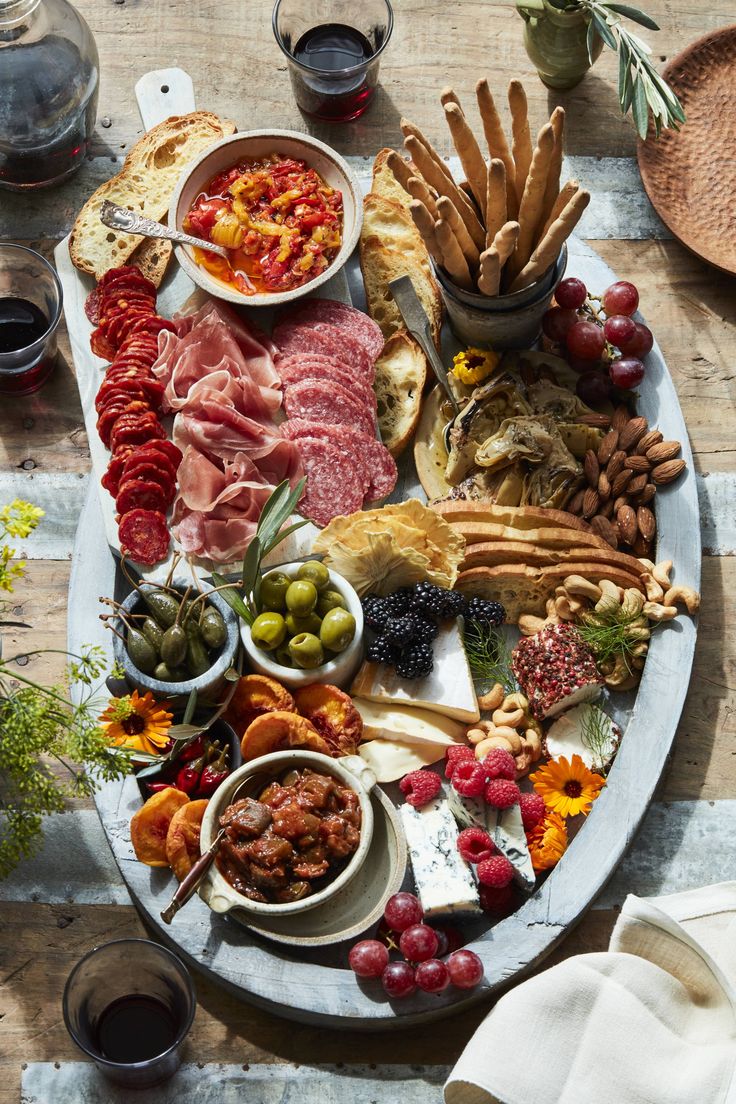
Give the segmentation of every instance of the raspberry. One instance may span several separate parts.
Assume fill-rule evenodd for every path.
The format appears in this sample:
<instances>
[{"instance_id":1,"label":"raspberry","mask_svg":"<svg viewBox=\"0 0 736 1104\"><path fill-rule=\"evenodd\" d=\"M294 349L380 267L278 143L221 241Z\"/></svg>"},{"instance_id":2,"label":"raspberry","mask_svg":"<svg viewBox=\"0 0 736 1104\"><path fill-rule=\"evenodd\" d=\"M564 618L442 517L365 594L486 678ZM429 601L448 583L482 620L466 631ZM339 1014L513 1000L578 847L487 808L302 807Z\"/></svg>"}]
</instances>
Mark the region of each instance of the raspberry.
<instances>
[{"instance_id":1,"label":"raspberry","mask_svg":"<svg viewBox=\"0 0 736 1104\"><path fill-rule=\"evenodd\" d=\"M506 779L498 778L490 780L485 787L485 799L488 804L498 809L506 809L518 803L520 795L519 787L516 783Z\"/></svg>"},{"instance_id":2,"label":"raspberry","mask_svg":"<svg viewBox=\"0 0 736 1104\"><path fill-rule=\"evenodd\" d=\"M514 892L513 887L510 883L500 889L486 884L481 884L479 888L479 898L481 907L484 911L503 915L507 915L511 910L514 900Z\"/></svg>"},{"instance_id":3,"label":"raspberry","mask_svg":"<svg viewBox=\"0 0 736 1104\"><path fill-rule=\"evenodd\" d=\"M494 843L488 833L476 826L467 828L459 833L457 844L458 851L464 860L469 863L478 863L490 857L496 850Z\"/></svg>"},{"instance_id":4,"label":"raspberry","mask_svg":"<svg viewBox=\"0 0 736 1104\"><path fill-rule=\"evenodd\" d=\"M514 782L516 774L516 767L514 758L511 753L501 748L493 748L483 760L483 764L490 779L503 778Z\"/></svg>"},{"instance_id":5,"label":"raspberry","mask_svg":"<svg viewBox=\"0 0 736 1104\"><path fill-rule=\"evenodd\" d=\"M546 807L543 799L540 794L533 792L522 792L519 798L519 802L524 830L528 832L534 829L541 821L544 817L546 812Z\"/></svg>"},{"instance_id":6,"label":"raspberry","mask_svg":"<svg viewBox=\"0 0 736 1104\"><path fill-rule=\"evenodd\" d=\"M486 774L482 764L478 763L473 756L473 759L461 758L458 762L452 775L452 784L456 791L463 796L470 797L481 797L486 783Z\"/></svg>"},{"instance_id":7,"label":"raspberry","mask_svg":"<svg viewBox=\"0 0 736 1104\"><path fill-rule=\"evenodd\" d=\"M513 867L509 860L501 854L497 854L479 863L476 869L478 880L481 884L498 890L502 889L509 885L513 877Z\"/></svg>"},{"instance_id":8,"label":"raspberry","mask_svg":"<svg viewBox=\"0 0 736 1104\"><path fill-rule=\"evenodd\" d=\"M409 773L402 778L399 784L399 788L406 798L407 802L417 809L435 798L440 791L442 785L440 776L433 771L418 770Z\"/></svg>"},{"instance_id":9,"label":"raspberry","mask_svg":"<svg viewBox=\"0 0 736 1104\"><path fill-rule=\"evenodd\" d=\"M460 744L447 747L446 754L445 777L449 779L452 777L455 767L460 760L465 759L475 760L474 750L468 745Z\"/></svg>"}]
</instances>

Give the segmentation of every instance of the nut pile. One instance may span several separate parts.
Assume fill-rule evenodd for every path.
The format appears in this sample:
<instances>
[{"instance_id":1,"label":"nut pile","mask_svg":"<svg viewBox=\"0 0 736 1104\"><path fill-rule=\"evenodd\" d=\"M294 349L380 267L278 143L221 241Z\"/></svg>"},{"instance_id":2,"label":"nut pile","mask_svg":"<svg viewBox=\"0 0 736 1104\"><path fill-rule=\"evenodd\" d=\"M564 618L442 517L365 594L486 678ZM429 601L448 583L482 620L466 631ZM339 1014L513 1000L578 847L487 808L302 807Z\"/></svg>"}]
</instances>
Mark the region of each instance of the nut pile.
<instances>
[{"instance_id":1,"label":"nut pile","mask_svg":"<svg viewBox=\"0 0 736 1104\"><path fill-rule=\"evenodd\" d=\"M505 694L501 683L496 683L488 694L478 698L478 704L482 712L491 714L491 718L477 721L466 731L466 738L474 747L476 758L482 761L495 747L508 752L514 759L516 778L523 777L542 756L542 732L539 723L531 716L528 699L521 693Z\"/></svg>"},{"instance_id":2,"label":"nut pile","mask_svg":"<svg viewBox=\"0 0 736 1104\"><path fill-rule=\"evenodd\" d=\"M665 441L661 432L650 428L644 416L632 416L626 405L620 405L614 412L610 428L603 438L597 452L591 449L586 453L583 464L586 487L577 492L568 505L568 511L589 520L592 530L614 548L625 545L638 557L648 557L654 546L657 526L652 504L658 487L673 483L685 469L685 461L677 457L681 448L679 441Z\"/></svg>"}]
</instances>

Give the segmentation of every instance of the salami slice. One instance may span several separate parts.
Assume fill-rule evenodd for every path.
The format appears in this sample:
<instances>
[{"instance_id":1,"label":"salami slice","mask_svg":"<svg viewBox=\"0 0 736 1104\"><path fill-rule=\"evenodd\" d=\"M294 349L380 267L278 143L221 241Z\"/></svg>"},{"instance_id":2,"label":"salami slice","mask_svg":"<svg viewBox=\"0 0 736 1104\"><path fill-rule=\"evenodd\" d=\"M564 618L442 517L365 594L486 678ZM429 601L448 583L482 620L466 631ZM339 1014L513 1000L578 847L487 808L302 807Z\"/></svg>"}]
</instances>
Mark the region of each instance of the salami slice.
<instances>
[{"instance_id":1,"label":"salami slice","mask_svg":"<svg viewBox=\"0 0 736 1104\"><path fill-rule=\"evenodd\" d=\"M126 451L121 450L118 454L112 457L104 474L101 479L102 486L114 497L118 495L119 486L129 454L133 451L132 446L126 446Z\"/></svg>"},{"instance_id":2,"label":"salami slice","mask_svg":"<svg viewBox=\"0 0 736 1104\"><path fill-rule=\"evenodd\" d=\"M375 501L386 497L393 491L397 478L397 469L394 459L382 443L376 438L346 426L325 424L299 419L291 419L281 425L282 434L297 442L298 447L302 439L311 437L329 440L336 445L350 451L356 458L356 462L367 475L364 493L368 501Z\"/></svg>"},{"instance_id":3,"label":"salami slice","mask_svg":"<svg viewBox=\"0 0 736 1104\"><path fill-rule=\"evenodd\" d=\"M316 298L303 300L290 310L288 317L295 321L324 322L340 326L361 342L370 356L375 361L381 353L384 345L384 338L379 326L367 315L353 307L339 301Z\"/></svg>"},{"instance_id":4,"label":"salami slice","mask_svg":"<svg viewBox=\"0 0 736 1104\"><path fill-rule=\"evenodd\" d=\"M350 456L330 442L323 439L307 438L300 439L299 448L307 478L306 488L298 507L299 511L319 526L325 526L336 516L353 513L361 509L363 501L363 484L357 480L353 463Z\"/></svg>"},{"instance_id":5,"label":"salami slice","mask_svg":"<svg viewBox=\"0 0 736 1104\"><path fill-rule=\"evenodd\" d=\"M118 419L113 428L111 436L111 451L115 452L118 446L122 444L142 445L156 437L162 437L166 434L159 422L142 422L135 424L118 425L122 419Z\"/></svg>"},{"instance_id":6,"label":"salami slice","mask_svg":"<svg viewBox=\"0 0 736 1104\"><path fill-rule=\"evenodd\" d=\"M377 408L376 396L372 388L366 384L364 377L351 375L345 368L336 364L328 358L317 355L306 354L302 356L287 357L280 361L277 368L283 387L307 379L315 379L330 380L338 383L361 400L370 410L373 416Z\"/></svg>"},{"instance_id":7,"label":"salami slice","mask_svg":"<svg viewBox=\"0 0 736 1104\"><path fill-rule=\"evenodd\" d=\"M164 438L153 440L148 443L143 451L147 452L151 450L161 453L171 462L176 472L183 458L183 454L179 448L170 440Z\"/></svg>"},{"instance_id":8,"label":"salami slice","mask_svg":"<svg viewBox=\"0 0 736 1104\"><path fill-rule=\"evenodd\" d=\"M155 564L166 558L169 549L170 539L165 516L159 511L140 508L136 508L124 514L120 520L118 532L121 552L128 555L137 562L148 565Z\"/></svg>"},{"instance_id":9,"label":"salami slice","mask_svg":"<svg viewBox=\"0 0 736 1104\"><path fill-rule=\"evenodd\" d=\"M170 497L157 482L140 479L128 479L120 486L115 505L119 514L123 515L136 508L142 508L162 512L166 510L173 500L173 495Z\"/></svg>"},{"instance_id":10,"label":"salami slice","mask_svg":"<svg viewBox=\"0 0 736 1104\"><path fill-rule=\"evenodd\" d=\"M299 449L302 440L306 438L325 440L349 456L355 466L356 480L361 482L363 497L367 494L372 484L372 477L366 453L361 447L361 441L367 436L345 425L320 423L298 419L284 421L280 427L283 435L295 441Z\"/></svg>"},{"instance_id":11,"label":"salami slice","mask_svg":"<svg viewBox=\"0 0 736 1104\"><path fill-rule=\"evenodd\" d=\"M100 315L101 295L98 287L95 287L88 295L85 301L84 308L85 313L88 319L93 325L98 326Z\"/></svg>"},{"instance_id":12,"label":"salami slice","mask_svg":"<svg viewBox=\"0 0 736 1104\"><path fill-rule=\"evenodd\" d=\"M374 430L374 425L365 405L339 384L320 380L306 380L286 387L284 393L283 406L288 418L301 418L321 423L343 424L359 429L371 436Z\"/></svg>"},{"instance_id":13,"label":"salami slice","mask_svg":"<svg viewBox=\"0 0 736 1104\"><path fill-rule=\"evenodd\" d=\"M273 338L283 356L297 353L316 352L344 364L351 373L360 373L371 385L375 376L374 360L358 340L340 327L327 323L295 322L289 321L278 324L274 329Z\"/></svg>"},{"instance_id":14,"label":"salami slice","mask_svg":"<svg viewBox=\"0 0 736 1104\"><path fill-rule=\"evenodd\" d=\"M163 454L157 453L145 446L137 450L128 459L120 483L129 478L145 478L158 482L166 489L176 486L176 475L173 465Z\"/></svg>"}]
</instances>

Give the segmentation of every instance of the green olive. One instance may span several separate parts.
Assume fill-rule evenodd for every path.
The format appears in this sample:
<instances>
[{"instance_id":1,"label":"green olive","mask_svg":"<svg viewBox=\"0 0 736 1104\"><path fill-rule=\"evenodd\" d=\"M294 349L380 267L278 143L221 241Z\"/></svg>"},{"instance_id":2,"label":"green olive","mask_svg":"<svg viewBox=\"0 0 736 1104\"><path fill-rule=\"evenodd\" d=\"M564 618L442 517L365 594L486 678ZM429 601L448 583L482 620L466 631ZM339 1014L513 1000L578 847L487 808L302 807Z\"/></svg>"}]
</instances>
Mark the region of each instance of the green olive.
<instances>
[{"instance_id":1,"label":"green olive","mask_svg":"<svg viewBox=\"0 0 736 1104\"><path fill-rule=\"evenodd\" d=\"M286 625L282 615L274 611L258 614L251 627L251 638L256 646L267 651L272 651L284 642L286 635Z\"/></svg>"},{"instance_id":2,"label":"green olive","mask_svg":"<svg viewBox=\"0 0 736 1104\"><path fill-rule=\"evenodd\" d=\"M306 616L315 609L318 597L317 590L313 583L306 580L296 580L291 582L286 592L285 599L286 607L288 611L298 616Z\"/></svg>"},{"instance_id":3,"label":"green olive","mask_svg":"<svg viewBox=\"0 0 736 1104\"><path fill-rule=\"evenodd\" d=\"M305 580L311 582L316 588L320 592L326 589L330 583L330 577L328 569L319 561L315 560L311 560L302 564L299 568L296 575L296 580Z\"/></svg>"},{"instance_id":4,"label":"green olive","mask_svg":"<svg viewBox=\"0 0 736 1104\"><path fill-rule=\"evenodd\" d=\"M320 635L321 623L321 619L315 612L302 617L298 617L291 613L287 613L285 618L286 630L289 637L290 638L301 633L311 633L316 635Z\"/></svg>"},{"instance_id":5,"label":"green olive","mask_svg":"<svg viewBox=\"0 0 736 1104\"><path fill-rule=\"evenodd\" d=\"M355 618L348 610L337 607L327 612L323 620L320 632L320 641L325 648L333 652L342 652L354 639L356 628Z\"/></svg>"},{"instance_id":6,"label":"green olive","mask_svg":"<svg viewBox=\"0 0 736 1104\"><path fill-rule=\"evenodd\" d=\"M273 655L275 662L283 666L292 667L293 665L289 649L288 641L285 640L282 644L277 647Z\"/></svg>"},{"instance_id":7,"label":"green olive","mask_svg":"<svg viewBox=\"0 0 736 1104\"><path fill-rule=\"evenodd\" d=\"M267 611L282 611L285 607L285 596L292 580L282 571L273 571L262 577L259 597L261 609Z\"/></svg>"},{"instance_id":8,"label":"green olive","mask_svg":"<svg viewBox=\"0 0 736 1104\"><path fill-rule=\"evenodd\" d=\"M301 633L289 640L289 650L293 663L298 667L304 669L314 669L324 663L324 652L319 638L313 634L307 633Z\"/></svg>"},{"instance_id":9,"label":"green olive","mask_svg":"<svg viewBox=\"0 0 736 1104\"><path fill-rule=\"evenodd\" d=\"M338 591L329 589L320 593L317 606L317 612L320 617L324 617L331 609L338 608L346 608L346 602L343 596Z\"/></svg>"}]
</instances>

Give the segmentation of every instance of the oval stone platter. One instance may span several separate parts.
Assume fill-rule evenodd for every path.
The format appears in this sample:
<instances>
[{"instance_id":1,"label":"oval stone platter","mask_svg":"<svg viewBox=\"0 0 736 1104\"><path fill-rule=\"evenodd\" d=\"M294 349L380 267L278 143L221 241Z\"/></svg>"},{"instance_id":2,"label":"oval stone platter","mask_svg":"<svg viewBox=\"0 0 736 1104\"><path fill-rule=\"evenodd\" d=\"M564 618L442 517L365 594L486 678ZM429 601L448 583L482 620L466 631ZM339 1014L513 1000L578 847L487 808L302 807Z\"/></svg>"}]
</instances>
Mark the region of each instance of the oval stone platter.
<instances>
[{"instance_id":1,"label":"oval stone platter","mask_svg":"<svg viewBox=\"0 0 736 1104\"><path fill-rule=\"evenodd\" d=\"M488 999L532 970L563 938L600 892L629 846L648 807L668 759L689 682L696 636L696 623L684 615L659 629L653 636L641 684L632 707L616 718L624 721L625 733L607 784L559 865L516 913L476 935L469 945L482 958L486 974L481 987L469 993L451 989L438 996L417 995L392 1004L376 983L359 984L346 966L349 943L314 950L271 942L234 921L211 913L199 898L192 899L168 928L158 915L173 893L170 873L137 863L130 842L128 820L141 801L133 779L104 786L96 796L97 808L123 878L147 925L161 942L173 948L189 964L244 999L274 1013L303 1022L369 1030L416 1025L448 1015ZM638 410L669 439L680 439L688 473L675 485L661 490L656 497L659 535L657 558L674 560L677 582L699 589L700 575L699 514L692 455L677 395L657 344L647 358L647 371ZM83 643L109 644L98 621L96 595L114 593L117 567L106 540L96 487L90 487L73 564L69 598L69 647L76 652ZM581 277L592 291L601 291L617 277L586 244L572 239L567 273ZM394 498L420 493L415 474L407 464ZM357 275L349 273L355 304L360 305Z\"/></svg>"}]
</instances>

